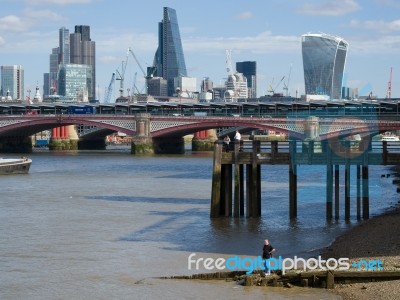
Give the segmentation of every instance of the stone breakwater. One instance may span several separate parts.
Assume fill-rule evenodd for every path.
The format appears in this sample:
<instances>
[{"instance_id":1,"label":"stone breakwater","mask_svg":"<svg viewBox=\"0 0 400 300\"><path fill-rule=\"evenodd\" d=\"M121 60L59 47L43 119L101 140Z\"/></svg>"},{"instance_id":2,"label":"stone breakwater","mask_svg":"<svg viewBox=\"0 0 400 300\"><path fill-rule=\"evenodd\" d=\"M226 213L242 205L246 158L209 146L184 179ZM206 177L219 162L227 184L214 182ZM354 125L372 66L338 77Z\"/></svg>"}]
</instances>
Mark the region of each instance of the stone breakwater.
<instances>
[{"instance_id":1,"label":"stone breakwater","mask_svg":"<svg viewBox=\"0 0 400 300\"><path fill-rule=\"evenodd\" d=\"M274 272L269 275L265 276L263 271L258 270L246 276L245 271L221 272L189 275L185 276L181 276L161 277L165 279L217 280L234 281L238 284L245 286L261 286L284 287L290 288L294 286L307 287L334 289L336 285L363 283L393 280L400 280L400 271L330 271L322 270L295 272L289 272L283 275L281 272Z\"/></svg>"}]
</instances>

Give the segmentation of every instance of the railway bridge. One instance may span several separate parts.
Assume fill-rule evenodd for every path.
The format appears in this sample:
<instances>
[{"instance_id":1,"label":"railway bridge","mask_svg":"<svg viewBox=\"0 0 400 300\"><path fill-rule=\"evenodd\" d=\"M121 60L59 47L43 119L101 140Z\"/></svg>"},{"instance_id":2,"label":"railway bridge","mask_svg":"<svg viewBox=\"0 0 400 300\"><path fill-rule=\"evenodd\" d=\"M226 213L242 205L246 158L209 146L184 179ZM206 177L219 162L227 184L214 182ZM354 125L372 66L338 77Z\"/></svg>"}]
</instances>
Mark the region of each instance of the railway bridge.
<instances>
[{"instance_id":1,"label":"railway bridge","mask_svg":"<svg viewBox=\"0 0 400 300\"><path fill-rule=\"evenodd\" d=\"M158 153L181 153L184 149L183 136L204 130L226 127L236 128L244 133L253 130L271 130L286 133L290 140L320 140L345 139L356 134L363 139L370 139L375 135L387 131L400 130L400 120L376 119L364 119L360 117L345 116L335 117L318 117L314 116L298 117L282 117L222 116L190 116L174 115L170 116L152 115L145 112L132 115L88 114L54 114L14 115L0 115L0 151L6 153L8 149L25 150L19 146L27 144L30 136L41 131L69 125L85 125L88 129L80 133L79 140L98 141L103 144L106 136L114 132L122 132L132 137L132 154L151 152Z\"/></svg>"}]
</instances>

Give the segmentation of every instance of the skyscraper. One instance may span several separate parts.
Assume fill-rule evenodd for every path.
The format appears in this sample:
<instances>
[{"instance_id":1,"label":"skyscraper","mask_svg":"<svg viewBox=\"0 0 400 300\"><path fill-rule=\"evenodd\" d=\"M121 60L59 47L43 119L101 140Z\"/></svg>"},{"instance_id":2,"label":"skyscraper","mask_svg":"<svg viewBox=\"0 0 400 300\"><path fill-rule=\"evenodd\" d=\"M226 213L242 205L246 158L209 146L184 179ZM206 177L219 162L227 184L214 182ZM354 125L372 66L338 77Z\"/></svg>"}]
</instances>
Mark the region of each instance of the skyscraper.
<instances>
[{"instance_id":1,"label":"skyscraper","mask_svg":"<svg viewBox=\"0 0 400 300\"><path fill-rule=\"evenodd\" d=\"M92 69L90 65L80 64L61 64L58 75L58 86L59 94L64 96L67 100L71 99L75 99L81 102L88 102L88 89L87 91L88 82L92 82Z\"/></svg>"},{"instance_id":2,"label":"skyscraper","mask_svg":"<svg viewBox=\"0 0 400 300\"><path fill-rule=\"evenodd\" d=\"M89 101L95 100L96 96L95 87L96 89L95 54L95 42L91 41L90 34L90 26L84 25L76 25L74 33L70 34L70 64L76 64L89 65L92 69L92 75L91 80L88 84L88 93Z\"/></svg>"},{"instance_id":3,"label":"skyscraper","mask_svg":"<svg viewBox=\"0 0 400 300\"><path fill-rule=\"evenodd\" d=\"M326 95L333 99L340 99L343 75L348 47L348 43L344 40L342 38L325 34L306 34L302 36L302 50L305 85L305 93L313 95Z\"/></svg>"},{"instance_id":4,"label":"skyscraper","mask_svg":"<svg viewBox=\"0 0 400 300\"><path fill-rule=\"evenodd\" d=\"M153 65L156 67L156 76L166 78L168 85L168 95L171 96L174 94L174 77L187 76L187 72L180 35L176 12L173 8L165 7L163 9L163 19L159 24L158 44L158 48L155 54Z\"/></svg>"},{"instance_id":5,"label":"skyscraper","mask_svg":"<svg viewBox=\"0 0 400 300\"><path fill-rule=\"evenodd\" d=\"M2 96L9 94L12 100L24 100L24 68L20 65L13 65L9 66L1 66L1 90L3 94Z\"/></svg>"},{"instance_id":6,"label":"skyscraper","mask_svg":"<svg viewBox=\"0 0 400 300\"><path fill-rule=\"evenodd\" d=\"M51 95L57 92L58 80L58 71L60 63L60 47L52 48L52 52L49 57L50 59L50 72L44 74L44 81L43 92L45 96ZM69 62L69 34L68 37L68 57L67 61L66 59L64 60Z\"/></svg>"},{"instance_id":7,"label":"skyscraper","mask_svg":"<svg viewBox=\"0 0 400 300\"><path fill-rule=\"evenodd\" d=\"M61 27L59 31L59 38L58 59L58 64L69 64L70 62L70 37L69 30L64 27Z\"/></svg>"},{"instance_id":8,"label":"skyscraper","mask_svg":"<svg viewBox=\"0 0 400 300\"><path fill-rule=\"evenodd\" d=\"M243 74L247 79L248 95L249 98L256 98L257 96L256 72L256 62L254 61L246 61L242 62L236 62L236 71Z\"/></svg>"}]
</instances>

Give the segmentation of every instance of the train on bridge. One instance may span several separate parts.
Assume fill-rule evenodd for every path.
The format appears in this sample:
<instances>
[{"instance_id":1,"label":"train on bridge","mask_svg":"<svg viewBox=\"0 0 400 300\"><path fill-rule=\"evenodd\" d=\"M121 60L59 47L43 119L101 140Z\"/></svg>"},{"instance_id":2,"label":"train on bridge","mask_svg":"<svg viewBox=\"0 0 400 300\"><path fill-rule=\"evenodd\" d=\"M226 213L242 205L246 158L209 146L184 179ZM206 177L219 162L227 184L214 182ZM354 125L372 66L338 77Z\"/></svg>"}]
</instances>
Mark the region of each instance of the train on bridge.
<instances>
[{"instance_id":1,"label":"train on bridge","mask_svg":"<svg viewBox=\"0 0 400 300\"><path fill-rule=\"evenodd\" d=\"M309 116L332 117L345 116L382 117L398 117L400 110L400 100L394 100L381 101L375 100L353 101L312 101L308 102L300 101L282 102L241 102L221 103L217 102L203 103L186 103L164 102L134 103L94 104L70 104L42 103L26 105L22 104L4 103L0 103L0 115L21 115L29 113L46 114L98 114L131 115L142 113L148 113L152 115L163 116L200 116L261 117L305 117Z\"/></svg>"}]
</instances>

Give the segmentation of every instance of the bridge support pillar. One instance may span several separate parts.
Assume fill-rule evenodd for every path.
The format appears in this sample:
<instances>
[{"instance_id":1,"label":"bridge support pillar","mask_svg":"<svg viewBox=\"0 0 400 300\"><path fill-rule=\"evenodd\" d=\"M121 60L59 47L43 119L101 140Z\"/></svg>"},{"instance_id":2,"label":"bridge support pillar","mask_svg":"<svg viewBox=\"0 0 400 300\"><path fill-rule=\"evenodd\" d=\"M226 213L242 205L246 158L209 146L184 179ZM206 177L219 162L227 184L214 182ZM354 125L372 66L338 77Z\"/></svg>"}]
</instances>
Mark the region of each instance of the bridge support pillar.
<instances>
[{"instance_id":1,"label":"bridge support pillar","mask_svg":"<svg viewBox=\"0 0 400 300\"><path fill-rule=\"evenodd\" d=\"M225 212L225 216L228 217L232 216L232 165L230 164L224 164L222 167L224 178L224 194Z\"/></svg>"},{"instance_id":2,"label":"bridge support pillar","mask_svg":"<svg viewBox=\"0 0 400 300\"><path fill-rule=\"evenodd\" d=\"M239 217L240 213L240 202L241 191L243 188L240 178L240 174L239 159L239 153L240 143L239 141L235 141L234 146L234 217Z\"/></svg>"},{"instance_id":3,"label":"bridge support pillar","mask_svg":"<svg viewBox=\"0 0 400 300\"><path fill-rule=\"evenodd\" d=\"M339 177L340 173L339 172L339 165L335 165L335 220L338 220L339 218L339 208L340 192Z\"/></svg>"},{"instance_id":4,"label":"bridge support pillar","mask_svg":"<svg viewBox=\"0 0 400 300\"><path fill-rule=\"evenodd\" d=\"M327 161L326 178L326 217L328 221L332 220L333 196L333 173L332 156L332 152L331 148L329 146L325 147Z\"/></svg>"},{"instance_id":5,"label":"bridge support pillar","mask_svg":"<svg viewBox=\"0 0 400 300\"><path fill-rule=\"evenodd\" d=\"M211 204L210 217L223 217L221 216L230 217L233 215L235 218L246 215L246 217L261 217L261 168L256 159L254 163L246 164L246 198L244 191L244 164L239 164L239 155L240 143L235 143L234 153L228 153L224 155L233 155L233 163L222 164L223 156L223 145L222 141L216 141L214 150L213 173L212 181ZM255 141L255 153L259 148L259 141Z\"/></svg>"},{"instance_id":6,"label":"bridge support pillar","mask_svg":"<svg viewBox=\"0 0 400 300\"><path fill-rule=\"evenodd\" d=\"M349 221L350 219L350 167L349 158L346 158L345 169L345 221Z\"/></svg>"},{"instance_id":7,"label":"bridge support pillar","mask_svg":"<svg viewBox=\"0 0 400 300\"><path fill-rule=\"evenodd\" d=\"M0 142L0 152L5 153L31 153L32 151L32 141L31 137L21 136L17 136L13 137L3 137Z\"/></svg>"},{"instance_id":8,"label":"bridge support pillar","mask_svg":"<svg viewBox=\"0 0 400 300\"><path fill-rule=\"evenodd\" d=\"M363 155L362 176L362 196L363 202L362 200L363 212L363 219L369 219L369 178L368 157L368 153L365 152Z\"/></svg>"},{"instance_id":9,"label":"bridge support pillar","mask_svg":"<svg viewBox=\"0 0 400 300\"><path fill-rule=\"evenodd\" d=\"M134 136L133 138L132 136L131 150L131 154L154 154L153 142L151 138L144 137L140 137Z\"/></svg>"},{"instance_id":10,"label":"bridge support pillar","mask_svg":"<svg viewBox=\"0 0 400 300\"><path fill-rule=\"evenodd\" d=\"M290 141L289 144L289 149L290 153L289 158L289 216L291 220L293 220L297 218L297 165L295 160L296 148L296 141Z\"/></svg>"},{"instance_id":11,"label":"bridge support pillar","mask_svg":"<svg viewBox=\"0 0 400 300\"><path fill-rule=\"evenodd\" d=\"M222 141L216 141L214 151L213 168L212 183L211 200L211 204L210 217L212 218L219 217L223 213L222 210L221 192L222 188L222 163L221 165L222 157Z\"/></svg>"},{"instance_id":12,"label":"bridge support pillar","mask_svg":"<svg viewBox=\"0 0 400 300\"><path fill-rule=\"evenodd\" d=\"M214 129L209 129L211 130L206 130L198 132L195 133L192 140L192 151L213 151L214 147L214 143L217 139L217 137Z\"/></svg>"},{"instance_id":13,"label":"bridge support pillar","mask_svg":"<svg viewBox=\"0 0 400 300\"><path fill-rule=\"evenodd\" d=\"M357 181L356 186L357 200L357 209L356 207L357 215L357 220L360 220L361 218L361 184L360 186L361 180L361 170L360 165L358 165L356 166L357 170Z\"/></svg>"},{"instance_id":14,"label":"bridge support pillar","mask_svg":"<svg viewBox=\"0 0 400 300\"><path fill-rule=\"evenodd\" d=\"M150 137L150 114L146 113L140 113L135 115L135 119L136 121L135 125L136 129L136 135L132 137L131 154L154 154L154 148L153 141Z\"/></svg>"},{"instance_id":15,"label":"bridge support pillar","mask_svg":"<svg viewBox=\"0 0 400 300\"><path fill-rule=\"evenodd\" d=\"M52 129L52 133L49 142L49 150L87 150L98 149L96 148L79 148L78 141L79 139L74 125L70 125L68 126L64 126Z\"/></svg>"},{"instance_id":16,"label":"bridge support pillar","mask_svg":"<svg viewBox=\"0 0 400 300\"><path fill-rule=\"evenodd\" d=\"M239 203L240 207L239 210L239 214L240 216L244 216L244 199L245 201L244 194L244 166L245 165L241 164L239 166L239 182L240 186L239 197Z\"/></svg>"}]
</instances>

